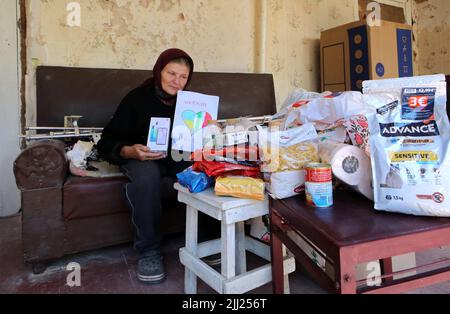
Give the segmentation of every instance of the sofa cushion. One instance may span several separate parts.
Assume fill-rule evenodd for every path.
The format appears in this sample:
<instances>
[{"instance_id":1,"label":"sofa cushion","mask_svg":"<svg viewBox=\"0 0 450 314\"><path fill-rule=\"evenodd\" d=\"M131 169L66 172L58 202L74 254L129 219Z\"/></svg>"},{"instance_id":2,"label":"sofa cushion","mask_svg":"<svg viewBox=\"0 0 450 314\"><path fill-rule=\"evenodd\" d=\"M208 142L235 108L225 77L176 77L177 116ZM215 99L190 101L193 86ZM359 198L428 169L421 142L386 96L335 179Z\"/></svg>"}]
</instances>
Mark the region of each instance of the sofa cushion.
<instances>
[{"instance_id":1,"label":"sofa cushion","mask_svg":"<svg viewBox=\"0 0 450 314\"><path fill-rule=\"evenodd\" d=\"M129 208L123 197L123 185L129 180L125 177L99 178L68 176L63 188L63 215L65 220L77 219L121 212L129 211Z\"/></svg>"},{"instance_id":2,"label":"sofa cushion","mask_svg":"<svg viewBox=\"0 0 450 314\"><path fill-rule=\"evenodd\" d=\"M103 215L129 211L129 207L124 197L123 189L125 184L130 181L125 177L98 178L69 176L64 185L63 190L63 215L65 220L69 220ZM161 194L163 206L167 207L166 211L173 211L177 204L177 193L173 186L174 180L169 177L163 177L161 183Z\"/></svg>"}]
</instances>

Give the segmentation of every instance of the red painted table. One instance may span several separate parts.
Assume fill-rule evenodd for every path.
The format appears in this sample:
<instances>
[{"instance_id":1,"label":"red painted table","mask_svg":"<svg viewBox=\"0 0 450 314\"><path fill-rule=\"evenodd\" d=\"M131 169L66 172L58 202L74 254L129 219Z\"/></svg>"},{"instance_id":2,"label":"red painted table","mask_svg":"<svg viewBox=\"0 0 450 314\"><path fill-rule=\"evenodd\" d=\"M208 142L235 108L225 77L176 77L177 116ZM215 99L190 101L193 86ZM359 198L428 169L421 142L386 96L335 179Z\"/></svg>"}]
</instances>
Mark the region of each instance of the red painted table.
<instances>
[{"instance_id":1,"label":"red painted table","mask_svg":"<svg viewBox=\"0 0 450 314\"><path fill-rule=\"evenodd\" d=\"M283 293L282 244L286 245L299 262L319 285L333 293L396 293L450 280L450 256L433 264L433 269L428 269L422 265L416 268L416 274L402 279L393 279L391 257L450 245L450 218L421 217L381 212L373 210L373 203L353 192L345 191L336 191L334 195L334 207L320 209L307 206L304 197L300 196L284 200L270 200L270 213L272 233L272 264L274 293ZM334 280L312 261L291 237L292 231L316 246L326 255L327 262L334 267ZM383 278L381 285L374 287L363 285L355 280L356 265L380 259Z\"/></svg>"}]
</instances>

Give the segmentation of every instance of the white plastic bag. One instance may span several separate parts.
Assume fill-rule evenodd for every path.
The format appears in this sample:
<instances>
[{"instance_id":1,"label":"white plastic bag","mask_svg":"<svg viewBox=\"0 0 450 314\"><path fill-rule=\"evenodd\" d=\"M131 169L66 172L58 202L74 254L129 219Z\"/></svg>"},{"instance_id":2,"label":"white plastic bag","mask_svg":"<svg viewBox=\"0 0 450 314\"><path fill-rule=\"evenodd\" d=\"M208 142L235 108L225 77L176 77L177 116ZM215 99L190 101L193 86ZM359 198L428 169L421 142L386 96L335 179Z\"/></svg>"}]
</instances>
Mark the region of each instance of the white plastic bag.
<instances>
[{"instance_id":1,"label":"white plastic bag","mask_svg":"<svg viewBox=\"0 0 450 314\"><path fill-rule=\"evenodd\" d=\"M284 199L292 197L300 194L304 194L305 188L305 180L306 170L299 170L297 171L292 171L273 173L269 174L265 174L265 179L267 182L267 189L271 196L275 199Z\"/></svg>"},{"instance_id":2,"label":"white plastic bag","mask_svg":"<svg viewBox=\"0 0 450 314\"><path fill-rule=\"evenodd\" d=\"M283 103L281 110L282 110L291 106L297 102L303 100L312 99L326 96L331 94L331 92L318 93L305 90L306 89L298 88L300 89L296 89L290 93Z\"/></svg>"},{"instance_id":3,"label":"white plastic bag","mask_svg":"<svg viewBox=\"0 0 450 314\"><path fill-rule=\"evenodd\" d=\"M446 111L446 89L445 76L441 75L364 82L364 101L374 111L368 115L370 134L370 142L375 200L375 209L424 216L433 216L450 217L450 157L449 153L450 127Z\"/></svg>"},{"instance_id":4,"label":"white plastic bag","mask_svg":"<svg viewBox=\"0 0 450 314\"><path fill-rule=\"evenodd\" d=\"M317 130L324 130L336 127L342 125L344 121L343 119L356 115L365 113L366 109L363 102L362 95L360 92L345 92L341 93L335 93L324 97L320 97L304 101L303 103L293 107L286 116L285 127L286 129L300 125L303 125L309 123L314 123Z\"/></svg>"},{"instance_id":5,"label":"white plastic bag","mask_svg":"<svg viewBox=\"0 0 450 314\"><path fill-rule=\"evenodd\" d=\"M79 141L73 146L73 149L67 152L67 156L70 161L71 162L77 167L85 167L87 163L87 158L91 153L94 144L93 142Z\"/></svg>"}]
</instances>

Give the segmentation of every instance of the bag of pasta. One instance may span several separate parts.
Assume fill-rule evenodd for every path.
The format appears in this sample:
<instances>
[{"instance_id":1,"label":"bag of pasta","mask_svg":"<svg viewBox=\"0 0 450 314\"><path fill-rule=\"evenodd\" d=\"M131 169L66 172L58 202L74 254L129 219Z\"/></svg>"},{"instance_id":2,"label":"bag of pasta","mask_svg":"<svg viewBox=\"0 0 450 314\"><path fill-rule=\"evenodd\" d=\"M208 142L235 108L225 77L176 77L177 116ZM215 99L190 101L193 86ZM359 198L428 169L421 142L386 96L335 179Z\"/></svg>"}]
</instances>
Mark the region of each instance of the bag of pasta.
<instances>
[{"instance_id":1,"label":"bag of pasta","mask_svg":"<svg viewBox=\"0 0 450 314\"><path fill-rule=\"evenodd\" d=\"M279 172L303 170L308 163L313 162L319 162L318 145L318 135L313 124L309 123L297 128L281 131L277 128L259 129L259 145L261 160L263 163L261 166L261 172Z\"/></svg>"}]
</instances>

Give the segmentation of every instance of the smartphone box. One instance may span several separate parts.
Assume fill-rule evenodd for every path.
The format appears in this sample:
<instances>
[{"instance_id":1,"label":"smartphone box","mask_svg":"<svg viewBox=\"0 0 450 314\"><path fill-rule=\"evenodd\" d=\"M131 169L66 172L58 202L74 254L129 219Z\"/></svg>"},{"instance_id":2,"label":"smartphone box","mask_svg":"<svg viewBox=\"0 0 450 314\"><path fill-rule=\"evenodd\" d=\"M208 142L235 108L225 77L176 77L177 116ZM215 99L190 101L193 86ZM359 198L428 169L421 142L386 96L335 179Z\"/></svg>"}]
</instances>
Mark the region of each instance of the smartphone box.
<instances>
[{"instance_id":1,"label":"smartphone box","mask_svg":"<svg viewBox=\"0 0 450 314\"><path fill-rule=\"evenodd\" d=\"M163 152L167 153L168 149L171 120L170 118L158 118L152 117L150 121L149 131L148 135L147 146L153 151L159 152Z\"/></svg>"}]
</instances>

